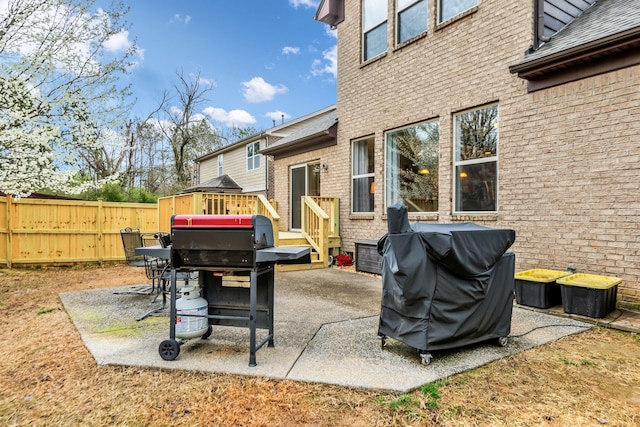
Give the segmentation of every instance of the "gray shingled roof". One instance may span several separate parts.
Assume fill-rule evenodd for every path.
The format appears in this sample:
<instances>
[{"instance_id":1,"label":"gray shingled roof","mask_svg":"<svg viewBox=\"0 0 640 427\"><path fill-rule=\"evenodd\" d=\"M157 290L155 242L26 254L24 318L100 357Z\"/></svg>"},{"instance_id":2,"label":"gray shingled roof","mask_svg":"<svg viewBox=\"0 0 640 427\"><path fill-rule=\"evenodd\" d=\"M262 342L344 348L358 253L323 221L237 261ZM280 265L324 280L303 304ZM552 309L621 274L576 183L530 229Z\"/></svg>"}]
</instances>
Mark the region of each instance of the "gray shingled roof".
<instances>
[{"instance_id":1,"label":"gray shingled roof","mask_svg":"<svg viewBox=\"0 0 640 427\"><path fill-rule=\"evenodd\" d=\"M553 36L550 41L542 45L538 50L524 58L521 63L532 61L560 52L608 37L640 26L640 0L599 0L569 24Z\"/></svg>"},{"instance_id":2,"label":"gray shingled roof","mask_svg":"<svg viewBox=\"0 0 640 427\"><path fill-rule=\"evenodd\" d=\"M323 133L333 126L338 120L336 111L335 110L309 122L309 124L303 128L285 137L269 148L277 147Z\"/></svg>"},{"instance_id":3,"label":"gray shingled roof","mask_svg":"<svg viewBox=\"0 0 640 427\"><path fill-rule=\"evenodd\" d=\"M220 176L204 182L185 189L182 193L203 192L241 192L242 189L232 178L225 174Z\"/></svg>"}]
</instances>

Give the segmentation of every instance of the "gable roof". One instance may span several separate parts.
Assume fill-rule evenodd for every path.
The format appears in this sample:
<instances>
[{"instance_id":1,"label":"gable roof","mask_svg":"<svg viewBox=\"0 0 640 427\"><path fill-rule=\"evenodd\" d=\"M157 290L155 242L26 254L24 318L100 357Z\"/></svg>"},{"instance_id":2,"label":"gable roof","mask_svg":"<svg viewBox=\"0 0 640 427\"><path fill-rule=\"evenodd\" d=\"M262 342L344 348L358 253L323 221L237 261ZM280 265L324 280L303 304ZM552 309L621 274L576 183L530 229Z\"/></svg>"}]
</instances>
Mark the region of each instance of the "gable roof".
<instances>
[{"instance_id":1,"label":"gable roof","mask_svg":"<svg viewBox=\"0 0 640 427\"><path fill-rule=\"evenodd\" d=\"M304 127L282 139L277 141L274 145L260 150L261 154L269 155L273 155L275 159L286 157L318 149L337 144L337 129L338 119L336 110L334 109L328 113L312 120Z\"/></svg>"},{"instance_id":2,"label":"gable roof","mask_svg":"<svg viewBox=\"0 0 640 427\"><path fill-rule=\"evenodd\" d=\"M199 184L186 188L180 193L210 192L225 193L240 193L242 189L232 178L225 174Z\"/></svg>"},{"instance_id":3,"label":"gable roof","mask_svg":"<svg viewBox=\"0 0 640 427\"><path fill-rule=\"evenodd\" d=\"M640 0L599 0L579 16L552 37L537 50L531 53L518 63L510 67L510 71L531 82L541 81L528 86L530 91L626 67L640 63ZM572 76L567 75L567 70L571 70Z\"/></svg>"}]
</instances>

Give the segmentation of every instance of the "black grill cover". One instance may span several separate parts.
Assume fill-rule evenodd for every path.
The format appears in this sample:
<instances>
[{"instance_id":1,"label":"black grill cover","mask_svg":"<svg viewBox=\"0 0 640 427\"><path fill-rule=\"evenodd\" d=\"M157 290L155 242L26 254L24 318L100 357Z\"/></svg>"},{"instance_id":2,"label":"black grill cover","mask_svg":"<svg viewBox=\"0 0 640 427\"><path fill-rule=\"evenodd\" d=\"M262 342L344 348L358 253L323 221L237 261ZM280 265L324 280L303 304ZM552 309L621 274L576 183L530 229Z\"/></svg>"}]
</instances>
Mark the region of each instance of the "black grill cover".
<instances>
[{"instance_id":1,"label":"black grill cover","mask_svg":"<svg viewBox=\"0 0 640 427\"><path fill-rule=\"evenodd\" d=\"M435 350L461 346L494 338L505 337L510 333L514 286L515 258L514 253L506 252L515 240L515 231L508 229L494 229L470 223L450 224L413 224L408 227L408 214L405 205L394 205L388 208L389 232L378 241L378 250L382 257L382 280L383 288L379 328L379 334L391 337L420 350Z\"/></svg>"}]
</instances>

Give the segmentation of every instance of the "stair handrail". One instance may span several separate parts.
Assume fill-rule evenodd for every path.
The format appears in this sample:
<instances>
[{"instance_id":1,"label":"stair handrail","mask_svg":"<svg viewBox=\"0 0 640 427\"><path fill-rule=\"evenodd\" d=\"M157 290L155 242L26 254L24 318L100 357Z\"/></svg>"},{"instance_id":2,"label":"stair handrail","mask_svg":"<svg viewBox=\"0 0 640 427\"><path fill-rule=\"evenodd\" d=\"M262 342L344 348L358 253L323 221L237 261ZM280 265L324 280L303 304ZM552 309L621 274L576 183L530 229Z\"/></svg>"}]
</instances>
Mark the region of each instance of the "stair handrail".
<instances>
[{"instance_id":1,"label":"stair handrail","mask_svg":"<svg viewBox=\"0 0 640 427\"><path fill-rule=\"evenodd\" d=\"M258 214L263 215L270 219L272 223L274 243L274 247L279 245L279 223L280 217L275 209L264 195L259 194L257 195L256 212Z\"/></svg>"},{"instance_id":2,"label":"stair handrail","mask_svg":"<svg viewBox=\"0 0 640 427\"><path fill-rule=\"evenodd\" d=\"M319 261L328 261L329 243L330 217L321 208L311 196L301 196L302 207L301 212L301 234L316 251L319 257Z\"/></svg>"}]
</instances>

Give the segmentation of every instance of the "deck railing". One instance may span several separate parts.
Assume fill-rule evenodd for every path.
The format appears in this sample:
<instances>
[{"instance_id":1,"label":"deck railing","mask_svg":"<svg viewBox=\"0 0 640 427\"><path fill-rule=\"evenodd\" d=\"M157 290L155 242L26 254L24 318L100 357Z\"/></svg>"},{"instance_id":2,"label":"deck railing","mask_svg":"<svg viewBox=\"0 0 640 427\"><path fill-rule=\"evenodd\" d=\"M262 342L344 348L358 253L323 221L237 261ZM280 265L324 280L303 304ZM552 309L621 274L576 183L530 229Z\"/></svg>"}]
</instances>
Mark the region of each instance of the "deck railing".
<instances>
[{"instance_id":1,"label":"deck railing","mask_svg":"<svg viewBox=\"0 0 640 427\"><path fill-rule=\"evenodd\" d=\"M329 257L329 251L330 247L329 240L330 237L337 237L339 234L339 199L334 198L302 196L301 227L301 231L303 236L316 251L319 255L319 260L323 262L327 262Z\"/></svg>"},{"instance_id":2,"label":"deck railing","mask_svg":"<svg viewBox=\"0 0 640 427\"><path fill-rule=\"evenodd\" d=\"M249 215L258 214L263 215L271 220L274 233L274 244L278 246L279 215L264 195L246 194L206 193L190 193L166 197L158 199L159 222L161 231L169 232L171 228L171 216L175 214L205 214L228 215Z\"/></svg>"}]
</instances>

